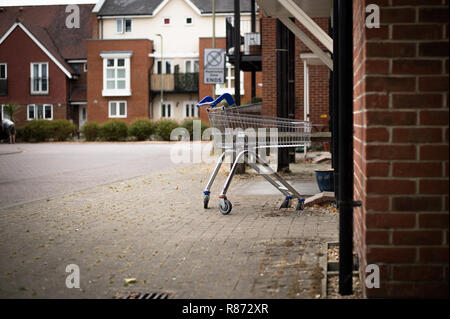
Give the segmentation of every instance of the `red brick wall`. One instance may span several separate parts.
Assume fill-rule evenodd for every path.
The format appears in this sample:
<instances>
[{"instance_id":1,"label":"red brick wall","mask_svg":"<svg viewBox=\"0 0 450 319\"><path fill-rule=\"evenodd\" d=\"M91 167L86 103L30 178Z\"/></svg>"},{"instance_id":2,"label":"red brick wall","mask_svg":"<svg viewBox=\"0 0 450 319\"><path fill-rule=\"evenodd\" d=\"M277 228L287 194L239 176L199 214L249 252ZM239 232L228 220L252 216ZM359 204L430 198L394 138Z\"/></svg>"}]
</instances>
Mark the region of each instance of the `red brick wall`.
<instances>
[{"instance_id":1,"label":"red brick wall","mask_svg":"<svg viewBox=\"0 0 450 319\"><path fill-rule=\"evenodd\" d=\"M368 264L378 264L381 271L381 288L364 289L367 297L448 297L448 53L448 1L434 0L374 0L368 1L354 0L354 131L355 199L362 199L363 207L355 209L355 240L360 262L361 276L365 276L364 268ZM372 3L380 4L381 9L381 29L369 29L364 27L366 5Z\"/></svg>"},{"instance_id":2,"label":"red brick wall","mask_svg":"<svg viewBox=\"0 0 450 319\"><path fill-rule=\"evenodd\" d=\"M199 38L199 43L199 101L206 96L213 96L213 85L204 84L203 74L204 70L204 58L203 54L205 48L212 48L212 38ZM244 72L244 96L241 96L241 104L247 103L251 103L251 72ZM226 48L226 38L216 38L216 48ZM199 114L202 121L209 122L207 115L206 108L201 107ZM262 83L262 76L261 72L256 72L256 83ZM262 88L257 85L256 88L256 97L262 97Z\"/></svg>"},{"instance_id":3,"label":"red brick wall","mask_svg":"<svg viewBox=\"0 0 450 319\"><path fill-rule=\"evenodd\" d=\"M0 96L0 104L15 103L20 105L20 109L16 113L15 118L18 127L27 123L27 104L53 104L53 119L66 119L67 115L66 108L67 98L68 78L63 72L34 42L20 27L17 27L4 41L0 46L0 63L7 62L8 90L8 96ZM49 95L30 95L30 62L48 62L49 66Z\"/></svg>"},{"instance_id":4,"label":"red brick wall","mask_svg":"<svg viewBox=\"0 0 450 319\"><path fill-rule=\"evenodd\" d=\"M129 123L138 118L149 118L149 79L150 69L153 62L148 56L152 48L152 42L149 40L89 40L87 45L88 51L88 80L87 97L88 101L87 110L88 121L94 121L100 123L108 121L108 105L109 101L127 101L127 118L119 119ZM130 59L130 84L132 95L127 97L106 97L102 96L103 84L103 60L99 54L103 51L134 51Z\"/></svg>"},{"instance_id":5,"label":"red brick wall","mask_svg":"<svg viewBox=\"0 0 450 319\"><path fill-rule=\"evenodd\" d=\"M276 116L277 97L276 66L276 18L261 17L262 39L263 90L263 114L270 116ZM329 115L329 72L328 67L321 65L309 66L309 83L310 119L313 124L322 124L321 115L324 114ZM295 118L303 120L304 104L304 68L303 61L300 57L300 53L311 51L296 37L295 60ZM314 21L323 29L328 32L328 18L314 18ZM311 39L316 40L304 27L297 23L300 27ZM314 41L324 50L326 48L317 41Z\"/></svg>"}]
</instances>

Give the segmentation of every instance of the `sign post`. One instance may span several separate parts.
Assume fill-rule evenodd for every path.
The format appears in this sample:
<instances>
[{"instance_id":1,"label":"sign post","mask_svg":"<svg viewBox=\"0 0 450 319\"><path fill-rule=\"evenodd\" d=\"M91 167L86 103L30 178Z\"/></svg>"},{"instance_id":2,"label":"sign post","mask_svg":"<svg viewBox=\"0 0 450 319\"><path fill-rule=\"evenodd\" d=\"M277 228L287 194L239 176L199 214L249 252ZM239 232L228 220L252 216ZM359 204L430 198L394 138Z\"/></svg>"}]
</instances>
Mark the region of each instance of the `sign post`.
<instances>
[{"instance_id":1,"label":"sign post","mask_svg":"<svg viewBox=\"0 0 450 319\"><path fill-rule=\"evenodd\" d=\"M219 48L204 48L204 84L220 84L225 82L225 49Z\"/></svg>"}]
</instances>

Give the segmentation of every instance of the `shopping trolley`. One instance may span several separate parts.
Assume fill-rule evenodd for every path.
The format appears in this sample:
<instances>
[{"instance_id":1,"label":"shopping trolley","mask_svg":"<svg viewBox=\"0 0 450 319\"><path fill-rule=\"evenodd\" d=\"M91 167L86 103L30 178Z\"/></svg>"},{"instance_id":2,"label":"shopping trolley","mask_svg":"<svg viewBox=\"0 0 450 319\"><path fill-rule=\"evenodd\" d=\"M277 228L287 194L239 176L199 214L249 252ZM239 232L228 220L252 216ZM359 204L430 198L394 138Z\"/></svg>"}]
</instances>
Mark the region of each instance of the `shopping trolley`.
<instances>
[{"instance_id":1,"label":"shopping trolley","mask_svg":"<svg viewBox=\"0 0 450 319\"><path fill-rule=\"evenodd\" d=\"M295 210L304 210L304 199L288 182L272 169L257 151L259 149L293 147L305 146L310 143L311 133L311 122L275 117L263 116L254 112L254 105L236 106L234 100L230 94L224 93L215 100L211 97L207 96L197 103L197 107L206 106L211 126L214 130L213 139L216 148L224 150L218 160L204 191L204 208L208 208L212 186L220 168L226 156L233 156L234 160L229 174L219 197L219 209L222 214L228 214L232 209L232 203L227 199L226 194L236 170L238 164L243 160L283 194L285 198L280 208L290 207L290 201L295 197L298 201ZM227 102L228 106L218 104L224 100Z\"/></svg>"}]
</instances>

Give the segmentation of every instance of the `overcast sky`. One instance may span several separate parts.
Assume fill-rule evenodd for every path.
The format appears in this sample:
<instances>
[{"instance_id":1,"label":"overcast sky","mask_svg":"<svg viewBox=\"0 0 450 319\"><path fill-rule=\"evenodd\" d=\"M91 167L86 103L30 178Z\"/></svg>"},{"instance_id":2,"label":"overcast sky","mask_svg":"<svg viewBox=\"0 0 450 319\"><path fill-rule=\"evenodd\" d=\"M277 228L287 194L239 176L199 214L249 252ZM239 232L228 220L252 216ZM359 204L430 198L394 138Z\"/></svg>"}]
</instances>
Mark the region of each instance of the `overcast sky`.
<instances>
[{"instance_id":1,"label":"overcast sky","mask_svg":"<svg viewBox=\"0 0 450 319\"><path fill-rule=\"evenodd\" d=\"M0 6L4 6L33 5L45 5L64 4L78 4L95 3L98 1L94 0L0 0Z\"/></svg>"}]
</instances>

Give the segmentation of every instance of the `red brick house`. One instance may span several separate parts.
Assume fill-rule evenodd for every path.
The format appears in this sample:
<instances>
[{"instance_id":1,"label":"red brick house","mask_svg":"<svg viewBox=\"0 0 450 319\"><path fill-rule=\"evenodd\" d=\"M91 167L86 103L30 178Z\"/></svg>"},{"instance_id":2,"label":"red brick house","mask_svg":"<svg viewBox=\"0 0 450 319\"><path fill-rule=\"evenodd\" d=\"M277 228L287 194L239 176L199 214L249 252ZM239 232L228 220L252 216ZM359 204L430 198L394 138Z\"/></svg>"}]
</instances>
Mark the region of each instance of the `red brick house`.
<instances>
[{"instance_id":1,"label":"red brick house","mask_svg":"<svg viewBox=\"0 0 450 319\"><path fill-rule=\"evenodd\" d=\"M86 104L86 39L91 36L91 12L94 5L79 5L79 27L71 28L66 24L66 20L71 11L66 12L67 6L40 6L6 7L0 9L0 105L16 103L19 107L15 117L19 127L34 119L44 119L48 120L67 119L77 124L82 121L85 114L83 108ZM2 107L1 116L4 116Z\"/></svg>"}]
</instances>

